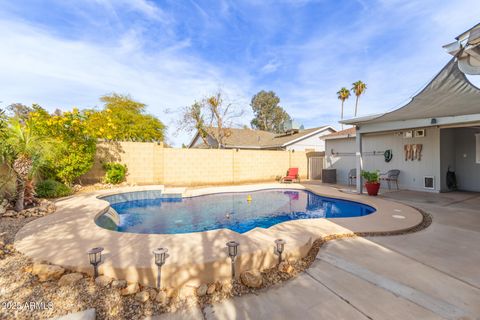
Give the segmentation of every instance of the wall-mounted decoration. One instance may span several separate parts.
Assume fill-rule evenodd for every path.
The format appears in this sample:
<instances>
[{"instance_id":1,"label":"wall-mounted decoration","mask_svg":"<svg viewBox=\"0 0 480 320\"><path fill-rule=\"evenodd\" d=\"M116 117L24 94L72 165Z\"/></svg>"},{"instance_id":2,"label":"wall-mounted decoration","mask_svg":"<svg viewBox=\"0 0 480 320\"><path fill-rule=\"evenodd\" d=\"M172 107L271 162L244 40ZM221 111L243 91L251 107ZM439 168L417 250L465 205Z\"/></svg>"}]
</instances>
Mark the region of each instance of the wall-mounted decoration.
<instances>
[{"instance_id":1,"label":"wall-mounted decoration","mask_svg":"<svg viewBox=\"0 0 480 320\"><path fill-rule=\"evenodd\" d=\"M413 131L405 131L404 134L404 138L412 138L413 136Z\"/></svg>"},{"instance_id":2,"label":"wall-mounted decoration","mask_svg":"<svg viewBox=\"0 0 480 320\"><path fill-rule=\"evenodd\" d=\"M425 129L417 129L419 130L415 130L414 133L414 137L417 138L421 138L425 137Z\"/></svg>"},{"instance_id":3,"label":"wall-mounted decoration","mask_svg":"<svg viewBox=\"0 0 480 320\"><path fill-rule=\"evenodd\" d=\"M417 160L421 162L423 145L421 144L406 144L405 146L404 144L405 161L411 160L412 161Z\"/></svg>"},{"instance_id":4,"label":"wall-mounted decoration","mask_svg":"<svg viewBox=\"0 0 480 320\"><path fill-rule=\"evenodd\" d=\"M391 149L389 149L384 152L384 158L386 163L387 161L387 163L391 161L393 157L393 153Z\"/></svg>"}]
</instances>

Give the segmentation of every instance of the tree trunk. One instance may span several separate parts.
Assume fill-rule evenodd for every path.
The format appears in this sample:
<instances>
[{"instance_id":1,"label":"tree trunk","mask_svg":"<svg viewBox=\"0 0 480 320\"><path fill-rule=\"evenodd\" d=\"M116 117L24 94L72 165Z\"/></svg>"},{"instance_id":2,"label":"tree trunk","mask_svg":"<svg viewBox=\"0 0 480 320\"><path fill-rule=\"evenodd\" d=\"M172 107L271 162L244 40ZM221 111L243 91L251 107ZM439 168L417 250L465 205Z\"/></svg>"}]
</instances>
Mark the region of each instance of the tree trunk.
<instances>
[{"instance_id":1,"label":"tree trunk","mask_svg":"<svg viewBox=\"0 0 480 320\"><path fill-rule=\"evenodd\" d=\"M344 100L342 100L341 107L341 120L343 120L344 103ZM343 122L341 125L342 131L344 127L344 126Z\"/></svg>"},{"instance_id":2,"label":"tree trunk","mask_svg":"<svg viewBox=\"0 0 480 320\"><path fill-rule=\"evenodd\" d=\"M356 96L355 112L355 117L357 117L357 109L359 97L360 96Z\"/></svg>"},{"instance_id":3,"label":"tree trunk","mask_svg":"<svg viewBox=\"0 0 480 320\"><path fill-rule=\"evenodd\" d=\"M16 194L17 196L15 206L15 211L18 212L22 211L24 208L24 204L25 186L25 182L23 178L17 175L16 180Z\"/></svg>"}]
</instances>

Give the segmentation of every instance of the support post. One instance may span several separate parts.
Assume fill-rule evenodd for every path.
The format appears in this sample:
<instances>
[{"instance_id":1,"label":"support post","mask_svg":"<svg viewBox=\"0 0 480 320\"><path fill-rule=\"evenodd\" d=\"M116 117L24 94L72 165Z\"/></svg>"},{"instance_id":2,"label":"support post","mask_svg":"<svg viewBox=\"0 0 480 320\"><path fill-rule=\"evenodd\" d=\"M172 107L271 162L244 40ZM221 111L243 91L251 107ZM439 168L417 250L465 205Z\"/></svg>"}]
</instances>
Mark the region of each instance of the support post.
<instances>
[{"instance_id":1,"label":"support post","mask_svg":"<svg viewBox=\"0 0 480 320\"><path fill-rule=\"evenodd\" d=\"M357 128L356 135L356 189L357 193L362 194L363 190L363 186L362 181L361 172L363 168L362 147L362 134L358 132Z\"/></svg>"}]
</instances>

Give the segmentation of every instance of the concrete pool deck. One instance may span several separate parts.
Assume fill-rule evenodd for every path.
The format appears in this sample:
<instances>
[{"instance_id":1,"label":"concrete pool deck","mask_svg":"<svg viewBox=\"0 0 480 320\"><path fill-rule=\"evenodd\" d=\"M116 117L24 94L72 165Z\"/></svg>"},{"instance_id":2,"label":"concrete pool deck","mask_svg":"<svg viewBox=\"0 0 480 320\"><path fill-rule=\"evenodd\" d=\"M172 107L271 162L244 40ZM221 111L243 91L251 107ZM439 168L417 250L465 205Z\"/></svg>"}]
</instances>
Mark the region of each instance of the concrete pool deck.
<instances>
[{"instance_id":1,"label":"concrete pool deck","mask_svg":"<svg viewBox=\"0 0 480 320\"><path fill-rule=\"evenodd\" d=\"M388 192L382 197L420 208L432 216L432 224L427 228L418 232L397 236L345 239L329 242L319 251L316 260L308 270L294 279L253 295L247 295L216 303L203 309L184 310L177 314L165 314L153 318L157 320L198 319L216 320L221 319L253 320L258 319L390 319L394 320L421 319L480 319L480 251L478 247L480 240L480 193L457 192L440 194L408 191Z\"/></svg>"},{"instance_id":2,"label":"concrete pool deck","mask_svg":"<svg viewBox=\"0 0 480 320\"><path fill-rule=\"evenodd\" d=\"M57 213L33 221L24 226L16 235L15 248L36 261L44 261L82 272L92 272L86 253L91 247L104 246L104 261L100 266L100 273L116 278L151 286L155 286L156 268L153 261L152 251L159 246L169 248L169 256L162 270L162 284L166 287L196 287L201 284L230 279L230 261L226 254L225 242L232 240L240 241L239 254L236 265L239 272L249 269L264 269L275 265L277 258L273 252L273 241L280 237L287 241L285 257L297 259L306 255L312 244L317 239L331 235L344 235L356 233L395 232L413 228L422 222L423 217L417 210L403 204L375 197L343 193L333 188L319 185L281 184L277 183L191 189L177 189L165 190L162 186L131 187L80 194L57 201ZM99 197L126 192L150 190L161 190L168 194L182 192L183 196L192 196L223 192L246 192L271 188L292 189L307 189L319 195L361 202L373 207L378 211L367 216L350 218L294 220L275 225L267 229L256 228L242 235L227 229L185 234L144 234L122 233L101 228L95 224L94 219L109 208L109 203Z\"/></svg>"}]
</instances>

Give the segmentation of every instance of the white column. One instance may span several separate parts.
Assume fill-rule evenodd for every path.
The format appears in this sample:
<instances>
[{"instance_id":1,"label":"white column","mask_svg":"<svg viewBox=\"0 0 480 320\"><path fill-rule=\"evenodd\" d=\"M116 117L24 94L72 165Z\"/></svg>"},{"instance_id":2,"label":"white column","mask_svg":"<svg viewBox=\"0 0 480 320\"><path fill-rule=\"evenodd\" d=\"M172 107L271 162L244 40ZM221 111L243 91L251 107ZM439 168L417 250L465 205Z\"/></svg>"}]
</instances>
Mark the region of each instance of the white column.
<instances>
[{"instance_id":1,"label":"white column","mask_svg":"<svg viewBox=\"0 0 480 320\"><path fill-rule=\"evenodd\" d=\"M356 187L357 193L362 194L363 190L362 178L361 177L361 172L363 168L362 147L362 134L357 131L356 134L356 183Z\"/></svg>"}]
</instances>

